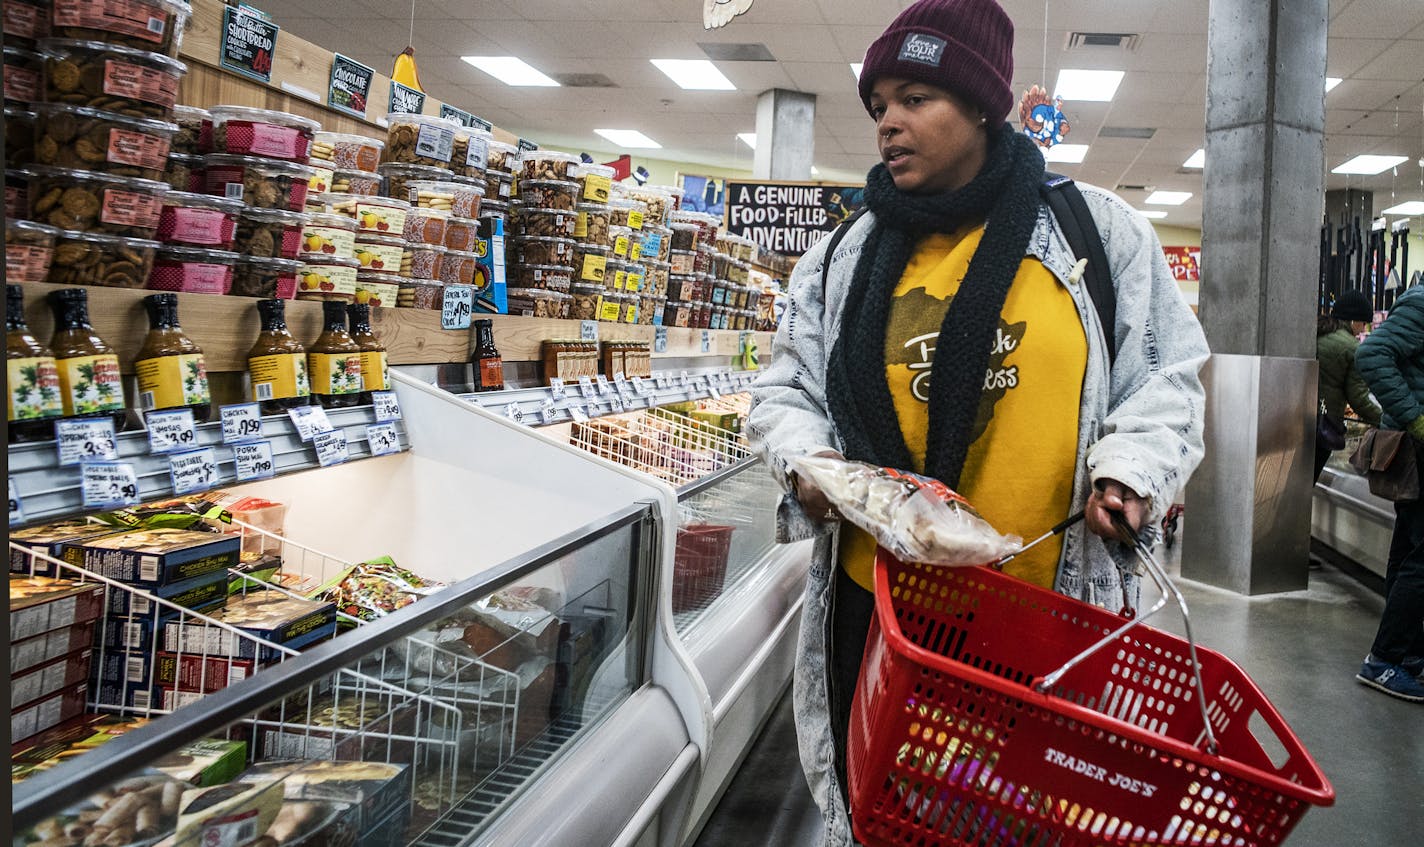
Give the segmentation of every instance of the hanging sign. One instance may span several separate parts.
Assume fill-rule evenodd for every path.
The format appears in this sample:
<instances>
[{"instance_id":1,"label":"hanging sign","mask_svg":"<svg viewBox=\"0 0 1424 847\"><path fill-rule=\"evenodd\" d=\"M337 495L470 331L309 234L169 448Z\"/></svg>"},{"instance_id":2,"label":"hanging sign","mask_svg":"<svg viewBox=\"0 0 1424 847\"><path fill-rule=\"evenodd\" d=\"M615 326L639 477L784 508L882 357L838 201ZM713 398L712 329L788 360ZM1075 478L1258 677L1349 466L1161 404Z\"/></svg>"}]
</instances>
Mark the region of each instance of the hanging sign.
<instances>
[{"instance_id":1,"label":"hanging sign","mask_svg":"<svg viewBox=\"0 0 1424 847\"><path fill-rule=\"evenodd\" d=\"M391 80L388 104L388 113L422 114L426 95L422 92L408 87Z\"/></svg>"},{"instance_id":2,"label":"hanging sign","mask_svg":"<svg viewBox=\"0 0 1424 847\"><path fill-rule=\"evenodd\" d=\"M726 228L729 233L750 239L763 250L791 256L798 256L808 251L823 237L858 209L863 203L863 186L788 182L740 182L728 181L726 185Z\"/></svg>"},{"instance_id":3,"label":"hanging sign","mask_svg":"<svg viewBox=\"0 0 1424 847\"><path fill-rule=\"evenodd\" d=\"M239 7L225 6L223 16L223 34L220 44L220 64L223 68L266 83L270 83L275 47L280 28L260 11L246 6Z\"/></svg>"},{"instance_id":4,"label":"hanging sign","mask_svg":"<svg viewBox=\"0 0 1424 847\"><path fill-rule=\"evenodd\" d=\"M327 104L336 110L364 119L374 72L372 68L338 53L334 55L328 90Z\"/></svg>"},{"instance_id":5,"label":"hanging sign","mask_svg":"<svg viewBox=\"0 0 1424 847\"><path fill-rule=\"evenodd\" d=\"M1063 102L1061 97L1050 97L1047 91L1035 84L1020 98L1019 113L1023 133L1041 147L1047 149L1062 143L1070 131L1070 125L1061 109Z\"/></svg>"}]
</instances>

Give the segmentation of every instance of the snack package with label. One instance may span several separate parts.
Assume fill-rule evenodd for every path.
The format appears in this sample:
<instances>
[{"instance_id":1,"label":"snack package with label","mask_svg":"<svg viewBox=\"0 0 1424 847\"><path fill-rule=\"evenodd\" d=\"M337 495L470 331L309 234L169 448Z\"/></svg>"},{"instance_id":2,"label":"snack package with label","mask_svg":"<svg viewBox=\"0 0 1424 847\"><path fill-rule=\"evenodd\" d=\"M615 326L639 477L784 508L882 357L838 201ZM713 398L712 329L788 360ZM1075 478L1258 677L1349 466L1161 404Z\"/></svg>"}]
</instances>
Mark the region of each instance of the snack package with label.
<instances>
[{"instance_id":1,"label":"snack package with label","mask_svg":"<svg viewBox=\"0 0 1424 847\"><path fill-rule=\"evenodd\" d=\"M801 457L790 461L791 470L816 484L845 519L872 535L882 547L903 561L949 566L987 565L1022 549L1022 538L998 534L965 499L940 482L914 473L824 457Z\"/></svg>"},{"instance_id":2,"label":"snack package with label","mask_svg":"<svg viewBox=\"0 0 1424 847\"><path fill-rule=\"evenodd\" d=\"M375 620L413 603L418 599L444 587L443 583L427 580L408 570L398 567L390 557L380 557L356 565L340 577L337 582L322 587L313 598L335 602L340 613L365 621Z\"/></svg>"}]
</instances>

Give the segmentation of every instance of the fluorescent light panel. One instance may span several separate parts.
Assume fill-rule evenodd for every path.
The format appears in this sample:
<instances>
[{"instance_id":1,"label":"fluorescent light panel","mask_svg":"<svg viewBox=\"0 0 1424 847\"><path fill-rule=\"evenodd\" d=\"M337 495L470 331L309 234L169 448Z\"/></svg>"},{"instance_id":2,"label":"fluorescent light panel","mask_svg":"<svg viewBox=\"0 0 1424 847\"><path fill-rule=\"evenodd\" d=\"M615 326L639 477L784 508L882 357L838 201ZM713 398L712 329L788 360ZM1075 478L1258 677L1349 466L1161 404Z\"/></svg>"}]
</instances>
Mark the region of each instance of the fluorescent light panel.
<instances>
[{"instance_id":1,"label":"fluorescent light panel","mask_svg":"<svg viewBox=\"0 0 1424 847\"><path fill-rule=\"evenodd\" d=\"M1391 215L1413 216L1424 215L1424 201L1417 201L1404 202L1387 209L1383 210L1382 214Z\"/></svg>"},{"instance_id":2,"label":"fluorescent light panel","mask_svg":"<svg viewBox=\"0 0 1424 847\"><path fill-rule=\"evenodd\" d=\"M1055 89L1055 95L1069 101L1084 101L1107 102L1112 100L1118 87L1125 75L1123 71L1068 69L1060 70Z\"/></svg>"},{"instance_id":3,"label":"fluorescent light panel","mask_svg":"<svg viewBox=\"0 0 1424 847\"><path fill-rule=\"evenodd\" d=\"M1205 149L1197 149L1190 158L1183 163L1183 168L1198 169L1203 169L1205 162Z\"/></svg>"},{"instance_id":4,"label":"fluorescent light panel","mask_svg":"<svg viewBox=\"0 0 1424 847\"><path fill-rule=\"evenodd\" d=\"M1407 157L1403 156L1379 155L1359 155L1333 169L1331 173L1340 174L1375 175L1381 173L1405 162Z\"/></svg>"},{"instance_id":5,"label":"fluorescent light panel","mask_svg":"<svg viewBox=\"0 0 1424 847\"><path fill-rule=\"evenodd\" d=\"M1342 82L1342 78L1326 77L1325 80L1325 90L1327 93Z\"/></svg>"},{"instance_id":6,"label":"fluorescent light panel","mask_svg":"<svg viewBox=\"0 0 1424 847\"><path fill-rule=\"evenodd\" d=\"M1087 144L1059 144L1050 148L1040 148L1046 162L1055 163L1081 163L1084 159L1089 148Z\"/></svg>"},{"instance_id":7,"label":"fluorescent light panel","mask_svg":"<svg viewBox=\"0 0 1424 847\"><path fill-rule=\"evenodd\" d=\"M594 132L611 142L623 148L641 148L652 149L661 148L660 144L637 130L617 129L595 129Z\"/></svg>"},{"instance_id":8,"label":"fluorescent light panel","mask_svg":"<svg viewBox=\"0 0 1424 847\"><path fill-rule=\"evenodd\" d=\"M676 83L680 87L686 90L736 90L735 86L711 61L704 59L678 60L653 59L649 61Z\"/></svg>"},{"instance_id":9,"label":"fluorescent light panel","mask_svg":"<svg viewBox=\"0 0 1424 847\"><path fill-rule=\"evenodd\" d=\"M1169 216L1167 212L1159 210L1142 210L1138 209L1139 214L1149 219L1163 219Z\"/></svg>"},{"instance_id":10,"label":"fluorescent light panel","mask_svg":"<svg viewBox=\"0 0 1424 847\"><path fill-rule=\"evenodd\" d=\"M497 57L463 56L464 61L510 86L533 87L559 87L559 83L515 56Z\"/></svg>"},{"instance_id":11,"label":"fluorescent light panel","mask_svg":"<svg viewBox=\"0 0 1424 847\"><path fill-rule=\"evenodd\" d=\"M757 138L757 134L752 132L737 133L737 138L754 150L756 148Z\"/></svg>"},{"instance_id":12,"label":"fluorescent light panel","mask_svg":"<svg viewBox=\"0 0 1424 847\"><path fill-rule=\"evenodd\" d=\"M860 78L863 67L863 63L850 63L850 67L857 80Z\"/></svg>"},{"instance_id":13,"label":"fluorescent light panel","mask_svg":"<svg viewBox=\"0 0 1424 847\"><path fill-rule=\"evenodd\" d=\"M1191 192L1163 191L1155 191L1145 199L1145 203L1152 205L1161 205L1178 206L1182 205L1193 196Z\"/></svg>"}]
</instances>

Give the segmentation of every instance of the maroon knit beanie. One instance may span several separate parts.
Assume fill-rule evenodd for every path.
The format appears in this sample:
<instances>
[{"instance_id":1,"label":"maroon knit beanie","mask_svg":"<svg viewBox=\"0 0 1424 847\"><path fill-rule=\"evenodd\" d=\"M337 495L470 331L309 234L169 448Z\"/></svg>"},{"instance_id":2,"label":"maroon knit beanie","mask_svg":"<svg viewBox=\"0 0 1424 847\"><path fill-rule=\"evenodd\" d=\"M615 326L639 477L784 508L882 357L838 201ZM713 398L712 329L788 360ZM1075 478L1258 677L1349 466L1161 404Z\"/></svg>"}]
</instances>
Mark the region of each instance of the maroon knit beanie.
<instances>
[{"instance_id":1,"label":"maroon knit beanie","mask_svg":"<svg viewBox=\"0 0 1424 847\"><path fill-rule=\"evenodd\" d=\"M868 111L874 81L885 76L902 77L945 88L961 96L984 111L991 126L1004 122L1013 106L1013 24L996 0L920 0L904 10L868 49L859 81L859 94Z\"/></svg>"}]
</instances>

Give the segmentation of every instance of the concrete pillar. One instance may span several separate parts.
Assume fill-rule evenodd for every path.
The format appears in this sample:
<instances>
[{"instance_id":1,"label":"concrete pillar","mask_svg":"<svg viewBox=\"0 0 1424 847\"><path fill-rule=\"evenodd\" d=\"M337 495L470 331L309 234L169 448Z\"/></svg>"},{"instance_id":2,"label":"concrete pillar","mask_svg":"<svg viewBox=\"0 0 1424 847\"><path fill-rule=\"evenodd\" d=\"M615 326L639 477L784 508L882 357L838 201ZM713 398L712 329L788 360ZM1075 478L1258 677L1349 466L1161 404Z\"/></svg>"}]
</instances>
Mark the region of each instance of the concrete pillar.
<instances>
[{"instance_id":1,"label":"concrete pillar","mask_svg":"<svg viewBox=\"0 0 1424 847\"><path fill-rule=\"evenodd\" d=\"M782 89L770 89L759 95L756 126L757 142L754 157L753 177L759 179L810 181L813 161L815 132L815 95Z\"/></svg>"},{"instance_id":2,"label":"concrete pillar","mask_svg":"<svg viewBox=\"0 0 1424 847\"><path fill-rule=\"evenodd\" d=\"M1323 210L1324 138L1324 93L1328 0L1211 0L1209 10L1205 188L1203 200L1203 269L1199 313L1214 356L1204 374L1207 390L1206 458L1186 490L1191 529L1185 533L1182 575L1247 594L1303 589L1307 584L1316 380L1314 350L1319 231Z\"/></svg>"}]
</instances>

